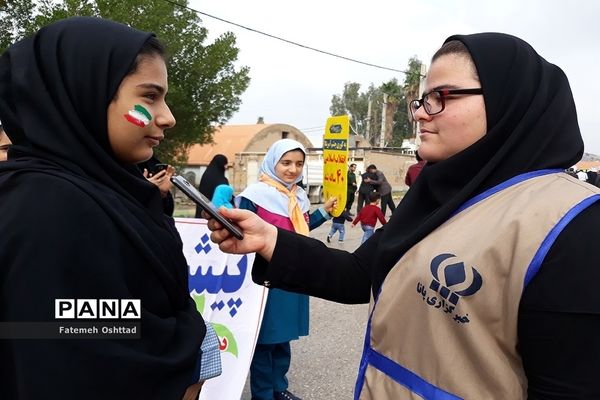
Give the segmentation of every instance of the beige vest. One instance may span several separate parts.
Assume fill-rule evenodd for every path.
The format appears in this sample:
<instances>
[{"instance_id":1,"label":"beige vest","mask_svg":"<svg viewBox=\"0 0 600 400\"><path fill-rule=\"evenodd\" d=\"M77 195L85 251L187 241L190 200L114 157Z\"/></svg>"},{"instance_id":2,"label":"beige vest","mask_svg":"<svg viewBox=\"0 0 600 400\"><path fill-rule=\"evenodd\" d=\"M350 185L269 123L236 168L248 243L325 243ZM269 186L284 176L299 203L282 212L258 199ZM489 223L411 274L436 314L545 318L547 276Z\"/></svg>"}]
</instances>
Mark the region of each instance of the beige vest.
<instances>
[{"instance_id":1,"label":"beige vest","mask_svg":"<svg viewBox=\"0 0 600 400\"><path fill-rule=\"evenodd\" d=\"M475 199L407 252L397 263L385 279L369 323L368 334L369 341L364 352L354 397L363 400L410 399L526 399L527 383L517 345L517 321L520 298L526 284L534 276L555 239L568 221L600 197L600 189L582 182L563 173L538 172L517 177Z\"/></svg>"}]
</instances>

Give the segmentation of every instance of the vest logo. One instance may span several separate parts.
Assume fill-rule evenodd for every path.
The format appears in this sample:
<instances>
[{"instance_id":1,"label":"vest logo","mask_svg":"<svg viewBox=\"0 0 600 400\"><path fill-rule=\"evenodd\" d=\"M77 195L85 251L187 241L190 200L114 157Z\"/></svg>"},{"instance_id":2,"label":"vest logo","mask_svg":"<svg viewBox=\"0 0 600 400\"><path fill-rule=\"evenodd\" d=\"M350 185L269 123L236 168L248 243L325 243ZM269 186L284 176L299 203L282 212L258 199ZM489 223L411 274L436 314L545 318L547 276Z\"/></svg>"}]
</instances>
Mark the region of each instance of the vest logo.
<instances>
[{"instance_id":1,"label":"vest logo","mask_svg":"<svg viewBox=\"0 0 600 400\"><path fill-rule=\"evenodd\" d=\"M461 297L473 295L481 288L483 281L481 276L476 269L472 267L468 268L453 254L447 253L437 255L431 261L430 268L433 278L430 285L430 289L440 294L440 296L456 306Z\"/></svg>"},{"instance_id":2,"label":"vest logo","mask_svg":"<svg viewBox=\"0 0 600 400\"><path fill-rule=\"evenodd\" d=\"M55 319L141 319L141 303L140 299L55 299Z\"/></svg>"}]
</instances>

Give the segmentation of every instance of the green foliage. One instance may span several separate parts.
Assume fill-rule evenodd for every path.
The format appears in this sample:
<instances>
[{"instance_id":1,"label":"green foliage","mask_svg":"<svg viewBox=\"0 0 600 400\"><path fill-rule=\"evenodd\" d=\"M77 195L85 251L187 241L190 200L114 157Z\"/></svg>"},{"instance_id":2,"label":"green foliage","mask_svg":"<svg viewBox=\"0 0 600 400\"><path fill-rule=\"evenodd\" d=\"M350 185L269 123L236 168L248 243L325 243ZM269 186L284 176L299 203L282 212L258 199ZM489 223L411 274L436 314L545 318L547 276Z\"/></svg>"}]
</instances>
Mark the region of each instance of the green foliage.
<instances>
[{"instance_id":1,"label":"green foliage","mask_svg":"<svg viewBox=\"0 0 600 400\"><path fill-rule=\"evenodd\" d=\"M378 146L381 126L384 93L388 95L388 120L391 116L391 136L387 141L387 146L394 147L400 147L404 139L414 135L413 126L409 112L407 99L414 98L412 90L416 87L417 93L421 77L420 73L421 63L416 57L412 57L409 62L404 81L402 86L395 78L376 87L371 83L366 92L360 92L360 83L352 82L347 82L341 95L333 95L330 108L331 116L349 114L350 116L351 134L361 134L374 146ZM371 112L370 119L368 115L369 100L371 104Z\"/></svg>"},{"instance_id":2,"label":"green foliage","mask_svg":"<svg viewBox=\"0 0 600 400\"><path fill-rule=\"evenodd\" d=\"M168 102L178 124L166 134L166 138L158 149L157 155L161 160L178 165L185 163L187 148L196 143L207 143L212 141L213 126L223 124L238 110L241 102L240 96L247 88L250 82L248 67L235 68L238 52L235 35L229 32L222 35L210 43L205 43L208 33L197 14L190 10L162 0L5 0L5 6L0 5L0 53L17 40L36 31L41 27L54 21L72 16L98 16L126 24L141 30L154 32L167 47L168 55L169 87ZM180 4L187 5L187 0L178 0Z\"/></svg>"}]
</instances>

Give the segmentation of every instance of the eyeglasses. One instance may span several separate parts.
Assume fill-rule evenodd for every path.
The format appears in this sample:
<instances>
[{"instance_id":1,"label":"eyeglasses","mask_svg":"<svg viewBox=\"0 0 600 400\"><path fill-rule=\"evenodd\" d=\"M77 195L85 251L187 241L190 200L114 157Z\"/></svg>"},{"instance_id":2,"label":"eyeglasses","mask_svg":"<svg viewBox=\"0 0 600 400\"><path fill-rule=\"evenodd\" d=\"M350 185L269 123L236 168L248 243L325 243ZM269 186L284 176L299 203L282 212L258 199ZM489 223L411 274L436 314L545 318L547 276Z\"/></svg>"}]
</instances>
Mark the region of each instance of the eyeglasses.
<instances>
[{"instance_id":1,"label":"eyeglasses","mask_svg":"<svg viewBox=\"0 0 600 400\"><path fill-rule=\"evenodd\" d=\"M413 100L410 103L410 109L413 120L416 120L415 113L422 105L427 115L435 115L441 113L445 108L445 100L446 96L464 94L462 95L475 94L483 94L482 88L474 88L472 89L436 89L424 94L422 98Z\"/></svg>"}]
</instances>

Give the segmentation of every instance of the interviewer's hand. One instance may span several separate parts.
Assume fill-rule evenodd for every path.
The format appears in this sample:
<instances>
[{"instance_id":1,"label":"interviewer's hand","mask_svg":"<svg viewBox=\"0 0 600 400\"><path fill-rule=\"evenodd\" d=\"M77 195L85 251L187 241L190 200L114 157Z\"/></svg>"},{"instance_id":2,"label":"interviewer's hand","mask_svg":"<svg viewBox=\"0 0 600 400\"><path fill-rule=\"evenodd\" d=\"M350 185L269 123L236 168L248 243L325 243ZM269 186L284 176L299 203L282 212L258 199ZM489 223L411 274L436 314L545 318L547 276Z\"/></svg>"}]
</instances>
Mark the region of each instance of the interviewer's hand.
<instances>
[{"instance_id":1,"label":"interviewer's hand","mask_svg":"<svg viewBox=\"0 0 600 400\"><path fill-rule=\"evenodd\" d=\"M251 211L238 209L228 209L222 206L218 211L243 231L244 239L240 241L234 237L216 220L211 218L207 213L203 212L202 216L208 220L208 228L212 231L211 236L211 240L219 245L220 250L226 253L237 254L243 254L255 252L262 256L265 260L270 261L274 250L277 237L277 228L266 222Z\"/></svg>"}]
</instances>

